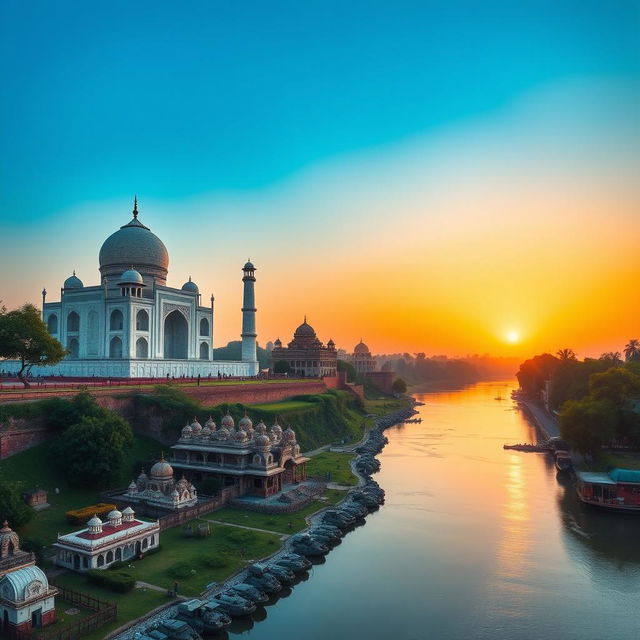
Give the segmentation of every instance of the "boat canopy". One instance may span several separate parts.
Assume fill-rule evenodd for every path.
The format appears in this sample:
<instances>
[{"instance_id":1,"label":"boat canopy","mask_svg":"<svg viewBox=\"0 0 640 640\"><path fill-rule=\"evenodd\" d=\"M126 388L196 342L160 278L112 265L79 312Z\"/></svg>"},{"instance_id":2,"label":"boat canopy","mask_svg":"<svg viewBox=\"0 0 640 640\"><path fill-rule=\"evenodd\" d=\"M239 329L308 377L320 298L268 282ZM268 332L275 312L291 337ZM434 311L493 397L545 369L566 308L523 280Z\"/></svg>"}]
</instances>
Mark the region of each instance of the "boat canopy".
<instances>
[{"instance_id":1,"label":"boat canopy","mask_svg":"<svg viewBox=\"0 0 640 640\"><path fill-rule=\"evenodd\" d=\"M609 476L615 481L619 483L635 483L640 484L640 470L624 469L619 468L615 468L609 472Z\"/></svg>"},{"instance_id":2,"label":"boat canopy","mask_svg":"<svg viewBox=\"0 0 640 640\"><path fill-rule=\"evenodd\" d=\"M593 484L614 485L616 484L616 481L612 479L608 473L598 472L578 472L577 475L580 481L587 483Z\"/></svg>"}]
</instances>

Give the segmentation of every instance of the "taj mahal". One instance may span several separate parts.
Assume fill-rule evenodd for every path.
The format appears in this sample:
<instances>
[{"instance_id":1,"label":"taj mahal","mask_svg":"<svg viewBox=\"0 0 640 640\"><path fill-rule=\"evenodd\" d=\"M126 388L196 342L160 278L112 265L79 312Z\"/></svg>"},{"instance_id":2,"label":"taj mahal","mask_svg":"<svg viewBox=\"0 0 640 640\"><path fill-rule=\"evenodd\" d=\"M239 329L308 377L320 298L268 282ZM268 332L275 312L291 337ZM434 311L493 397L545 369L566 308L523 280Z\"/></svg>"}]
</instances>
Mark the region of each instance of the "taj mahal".
<instances>
[{"instance_id":1,"label":"taj mahal","mask_svg":"<svg viewBox=\"0 0 640 640\"><path fill-rule=\"evenodd\" d=\"M256 350L255 266L248 260L242 268L244 293L242 311L242 361L215 361L212 357L214 333L214 298L212 294L209 306L203 306L198 285L190 279L179 289L167 286L169 255L164 243L140 221L136 197L134 203L132 219L104 241L99 253L100 284L86 286L75 273L64 281L59 302L46 302L46 290L43 290L43 319L50 333L69 351L64 360L52 367L33 367L34 374L88 377L146 378L190 376L216 377L220 375L250 377L259 374ZM6 370L9 361L2 363Z\"/></svg>"}]
</instances>

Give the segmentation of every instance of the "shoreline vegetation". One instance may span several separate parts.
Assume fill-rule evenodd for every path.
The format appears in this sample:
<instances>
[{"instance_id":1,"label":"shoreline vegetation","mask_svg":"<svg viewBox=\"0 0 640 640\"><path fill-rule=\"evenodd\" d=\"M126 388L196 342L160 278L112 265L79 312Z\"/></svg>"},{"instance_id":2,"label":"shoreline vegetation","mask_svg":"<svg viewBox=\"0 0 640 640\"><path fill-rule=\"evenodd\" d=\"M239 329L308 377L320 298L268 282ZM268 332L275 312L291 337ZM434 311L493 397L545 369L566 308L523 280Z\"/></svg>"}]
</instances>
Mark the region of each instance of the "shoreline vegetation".
<instances>
[{"instance_id":1,"label":"shoreline vegetation","mask_svg":"<svg viewBox=\"0 0 640 640\"><path fill-rule=\"evenodd\" d=\"M349 489L359 482L352 472L353 452L323 451L331 442L343 448L355 448L371 425L371 419L394 413L411 403L410 399L384 396L358 403L345 392L331 392L327 394L301 396L279 403L251 406L220 405L213 408L197 407L196 416L212 410L221 415L230 407L233 413L245 409L253 419L270 419L279 416L300 433L306 449L320 445L310 463L312 475L333 483L319 498L295 514L285 515L250 513L235 507L225 507L188 523L208 523L212 534L206 538L184 537L182 526L162 532L161 552L147 556L124 570L133 573L137 585L134 592L117 594L89 582L84 576L63 570L54 579L60 584L118 605L118 618L112 623L83 637L89 640L97 640L157 609L167 606L167 590L178 581L180 596L198 596L205 584L230 578L250 562L272 555L279 550L288 536L307 527L309 518L315 513L342 500ZM27 544L38 548L48 570L53 568L50 546L59 533L67 533L79 527L67 523L64 515L67 510L96 502L99 487L72 487L61 468L63 462L51 455L52 447L46 442L0 461L0 480L7 478L20 480L20 491L37 487L48 490L50 507L33 515L29 522L15 528ZM134 432L132 447L128 449L119 469L110 481L109 486L127 486L131 473L139 472L140 465L148 467L158 456L164 445L150 437ZM160 393L159 410L164 414L171 414L180 428L186 416L192 419L194 406L188 397L172 389L168 395ZM84 406L93 411L86 394L77 394L77 401L57 399L54 416L58 422L70 407ZM67 615L61 601L59 629L76 622L80 617ZM38 410L33 403L24 403L25 418ZM183 550L188 547L186 558Z\"/></svg>"},{"instance_id":2,"label":"shoreline vegetation","mask_svg":"<svg viewBox=\"0 0 640 640\"><path fill-rule=\"evenodd\" d=\"M582 460L574 456L574 462L591 470L606 470L612 467L640 468L640 351L632 351L632 340L625 349L626 361L622 360L619 353L605 353L599 359L586 358L581 362L571 349L561 349L555 356L547 353L536 356L522 363L517 374L520 388L517 400L527 406L535 421L545 430L547 422L551 427L552 435L561 437L574 452L581 454Z\"/></svg>"}]
</instances>

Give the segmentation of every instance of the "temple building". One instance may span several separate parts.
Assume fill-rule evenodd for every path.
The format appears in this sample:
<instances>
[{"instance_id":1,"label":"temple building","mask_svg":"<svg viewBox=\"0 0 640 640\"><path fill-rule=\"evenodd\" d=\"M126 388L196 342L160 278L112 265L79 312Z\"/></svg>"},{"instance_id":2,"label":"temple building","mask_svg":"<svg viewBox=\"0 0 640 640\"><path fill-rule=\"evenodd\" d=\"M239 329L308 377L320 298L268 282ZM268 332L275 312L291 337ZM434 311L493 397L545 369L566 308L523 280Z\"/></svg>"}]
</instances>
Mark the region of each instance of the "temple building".
<instances>
[{"instance_id":1,"label":"temple building","mask_svg":"<svg viewBox=\"0 0 640 640\"><path fill-rule=\"evenodd\" d=\"M357 373L368 373L376 370L376 362L371 353L367 345L361 340L355 347L350 359Z\"/></svg>"},{"instance_id":2,"label":"temple building","mask_svg":"<svg viewBox=\"0 0 640 640\"><path fill-rule=\"evenodd\" d=\"M236 430L234 418L228 413L222 418L219 430L211 417L203 426L196 420L182 429L181 437L172 448L171 466L187 472L194 482L209 477L217 478L224 487L235 486L238 490L238 495L250 494L267 497L281 491L285 485L297 483L306 479L306 464L309 459L301 455L294 431L290 427L284 430L277 422L269 429L262 421L254 427L251 419L246 415L240 419Z\"/></svg>"},{"instance_id":3,"label":"temple building","mask_svg":"<svg viewBox=\"0 0 640 640\"><path fill-rule=\"evenodd\" d=\"M337 354L335 343L330 339L326 346L318 339L315 330L307 323L305 315L304 322L294 332L293 340L284 348L279 338L275 341L273 349L270 354L272 367L279 361L286 361L289 365L291 375L301 376L320 377L328 376L333 377L337 375Z\"/></svg>"},{"instance_id":4,"label":"temple building","mask_svg":"<svg viewBox=\"0 0 640 640\"><path fill-rule=\"evenodd\" d=\"M160 461L154 464L151 468L149 477L142 471L136 481L132 481L122 498L131 503L137 503L169 512L178 510L187 507L195 506L198 500L196 488L183 477L176 482L174 478L174 472L170 464L162 457Z\"/></svg>"},{"instance_id":5,"label":"temple building","mask_svg":"<svg viewBox=\"0 0 640 640\"><path fill-rule=\"evenodd\" d=\"M8 525L6 521L0 531L0 635L4 637L12 637L18 632L28 633L35 629L53 623L56 617L55 604L55 596L59 590L50 586L47 578L43 571L35 565L35 554L20 550L19 537Z\"/></svg>"},{"instance_id":6,"label":"temple building","mask_svg":"<svg viewBox=\"0 0 640 640\"><path fill-rule=\"evenodd\" d=\"M212 294L209 306L203 305L198 285L190 278L178 289L167 285L169 254L163 242L140 221L136 199L132 219L104 241L99 253L100 284L86 286L75 272L63 282L59 302L46 302L46 290L43 290L43 319L52 335L57 338L69 352L63 361L51 367L33 367L32 374L84 377L118 377L122 378L183 376L254 376L258 374L254 291L256 267L249 261L243 266L242 347L241 361L214 361L212 355L214 340L214 298ZM14 361L2 361L5 371L18 371L20 364Z\"/></svg>"},{"instance_id":7,"label":"temple building","mask_svg":"<svg viewBox=\"0 0 640 640\"><path fill-rule=\"evenodd\" d=\"M95 515L88 521L86 529L65 535L59 536L53 546L58 550L55 561L58 566L82 572L92 569L106 569L113 563L139 557L149 550L159 546L159 521L149 522L136 518L133 509L127 507L121 512L116 509L110 512L106 524Z\"/></svg>"}]
</instances>

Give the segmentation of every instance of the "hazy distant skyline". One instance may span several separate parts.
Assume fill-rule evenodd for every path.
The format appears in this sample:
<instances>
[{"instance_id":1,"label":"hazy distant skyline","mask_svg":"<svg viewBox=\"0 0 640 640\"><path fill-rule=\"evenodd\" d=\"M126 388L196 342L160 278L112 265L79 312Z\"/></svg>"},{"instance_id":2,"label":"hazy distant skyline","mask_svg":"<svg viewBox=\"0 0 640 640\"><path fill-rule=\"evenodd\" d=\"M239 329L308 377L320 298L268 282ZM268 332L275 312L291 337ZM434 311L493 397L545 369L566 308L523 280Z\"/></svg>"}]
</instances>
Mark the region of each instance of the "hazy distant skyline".
<instances>
[{"instance_id":1,"label":"hazy distant skyline","mask_svg":"<svg viewBox=\"0 0 640 640\"><path fill-rule=\"evenodd\" d=\"M562 2L334 3L111 3L102 7L72 2L40 5L8 2L0 10L0 43L3 95L0 105L0 235L1 301L11 308L28 301L39 304L43 285L55 301L63 280L75 269L85 284L98 284L97 255L104 238L129 220L134 192L138 194L141 220L166 243L170 257L168 284L178 287L191 275L206 301L212 291L217 298L216 347L240 336L241 266L249 256L256 264L259 343L280 338L285 342L306 313L321 339L351 350L361 335L374 352L524 355L570 346L581 356L621 349L628 338L640 337L638 293L640 218L640 2Z\"/></svg>"}]
</instances>

